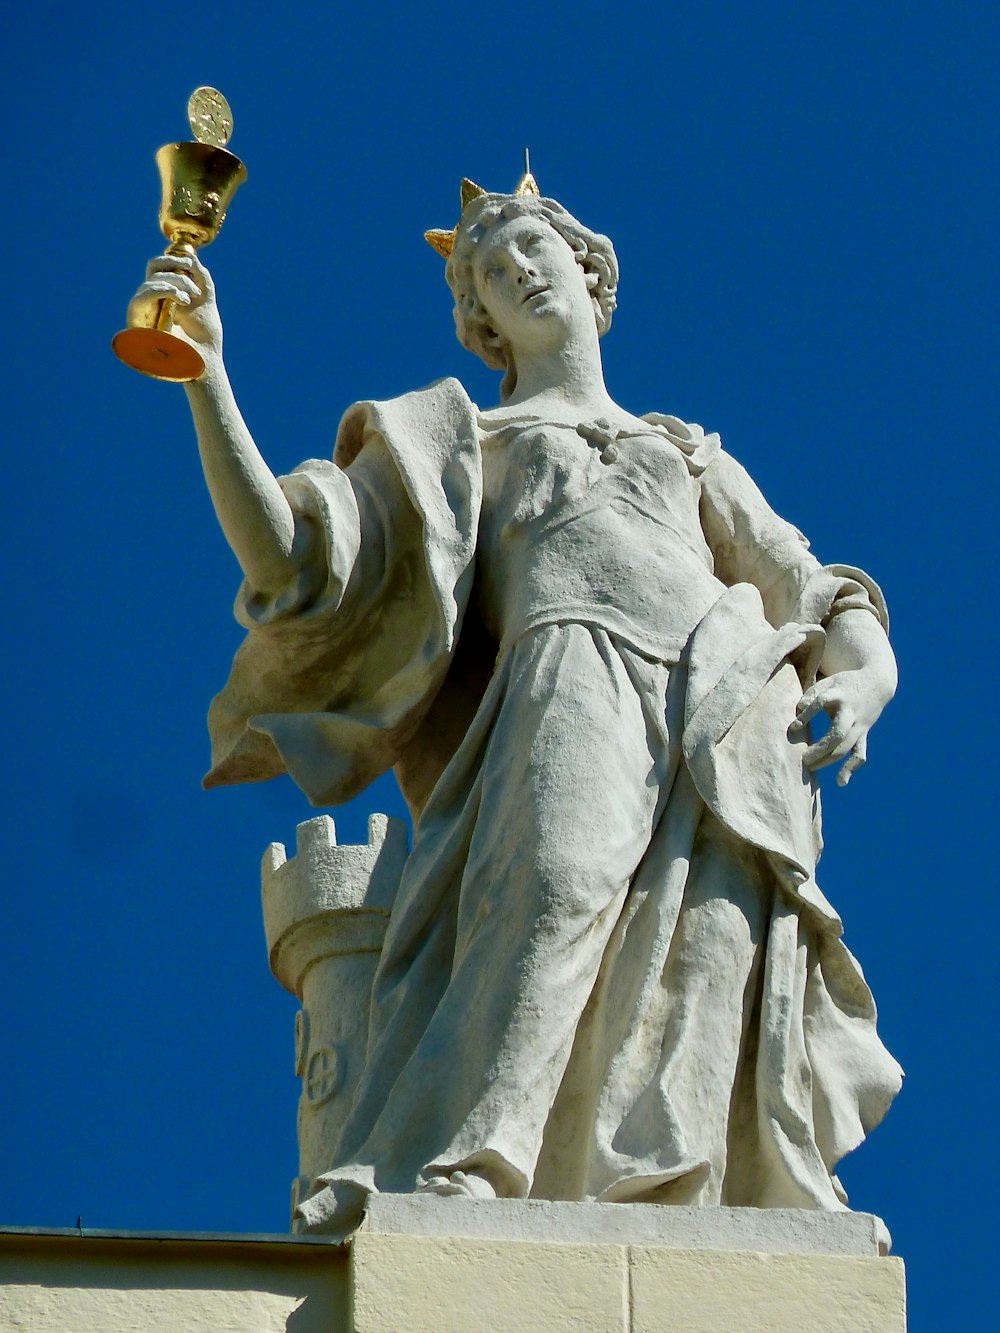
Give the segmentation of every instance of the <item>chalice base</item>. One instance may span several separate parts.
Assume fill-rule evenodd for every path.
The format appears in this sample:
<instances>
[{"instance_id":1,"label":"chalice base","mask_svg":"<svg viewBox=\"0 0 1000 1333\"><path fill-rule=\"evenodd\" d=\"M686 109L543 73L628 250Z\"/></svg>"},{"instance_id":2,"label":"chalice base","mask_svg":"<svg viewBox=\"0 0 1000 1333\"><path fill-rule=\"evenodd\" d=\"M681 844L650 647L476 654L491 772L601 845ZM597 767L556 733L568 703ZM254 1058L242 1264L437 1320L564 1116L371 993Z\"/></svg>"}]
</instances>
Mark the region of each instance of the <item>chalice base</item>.
<instances>
[{"instance_id":1,"label":"chalice base","mask_svg":"<svg viewBox=\"0 0 1000 1333\"><path fill-rule=\"evenodd\" d=\"M153 328L138 327L121 330L112 340L112 350L126 365L148 376L165 381L182 383L196 380L206 368L203 358L189 343L171 333Z\"/></svg>"}]
</instances>

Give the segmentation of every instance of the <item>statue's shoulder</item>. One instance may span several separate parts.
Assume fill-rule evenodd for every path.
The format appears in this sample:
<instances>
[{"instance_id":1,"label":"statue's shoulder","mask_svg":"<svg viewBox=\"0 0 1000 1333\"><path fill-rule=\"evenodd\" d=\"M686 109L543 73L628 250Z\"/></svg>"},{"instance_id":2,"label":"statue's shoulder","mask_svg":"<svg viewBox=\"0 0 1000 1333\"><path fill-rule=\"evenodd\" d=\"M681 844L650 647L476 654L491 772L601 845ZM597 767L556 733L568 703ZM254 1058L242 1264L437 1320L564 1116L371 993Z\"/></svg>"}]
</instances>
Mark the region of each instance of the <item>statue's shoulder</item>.
<instances>
[{"instance_id":1,"label":"statue's shoulder","mask_svg":"<svg viewBox=\"0 0 1000 1333\"><path fill-rule=\"evenodd\" d=\"M727 457L722 449L721 438L717 432L706 433L700 424L686 422L676 416L652 412L643 414L642 420L658 428L658 432L662 435L683 454L692 474L698 477L721 457Z\"/></svg>"},{"instance_id":2,"label":"statue's shoulder","mask_svg":"<svg viewBox=\"0 0 1000 1333\"><path fill-rule=\"evenodd\" d=\"M401 411L414 411L427 412L436 410L443 406L461 408L474 416L476 409L461 382L456 377L444 377L424 386L407 392L394 398L371 404L371 406L392 412Z\"/></svg>"},{"instance_id":3,"label":"statue's shoulder","mask_svg":"<svg viewBox=\"0 0 1000 1333\"><path fill-rule=\"evenodd\" d=\"M393 447L417 446L430 439L451 438L471 442L476 438L476 408L459 380L448 377L387 400L368 400L356 402L345 412L338 429L334 461L346 468L359 453L368 433L373 432Z\"/></svg>"}]
</instances>

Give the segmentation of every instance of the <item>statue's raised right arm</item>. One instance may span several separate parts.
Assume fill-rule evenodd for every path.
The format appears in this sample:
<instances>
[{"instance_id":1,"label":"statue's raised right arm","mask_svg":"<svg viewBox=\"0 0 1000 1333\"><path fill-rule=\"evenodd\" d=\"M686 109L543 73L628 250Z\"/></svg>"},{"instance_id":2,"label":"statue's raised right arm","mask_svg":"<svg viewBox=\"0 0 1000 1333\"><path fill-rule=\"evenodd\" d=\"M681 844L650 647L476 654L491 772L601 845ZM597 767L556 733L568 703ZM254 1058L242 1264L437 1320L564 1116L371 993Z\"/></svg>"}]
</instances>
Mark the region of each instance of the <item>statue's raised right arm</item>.
<instances>
[{"instance_id":1,"label":"statue's raised right arm","mask_svg":"<svg viewBox=\"0 0 1000 1333\"><path fill-rule=\"evenodd\" d=\"M275 593L299 567L301 554L309 533L297 521L278 483L265 462L247 428L235 400L223 360L223 333L211 275L195 255L160 255L149 262L146 282L139 288L130 306L130 320L137 305L170 298L175 304L175 333L193 343L204 358L206 369L198 379L185 385L194 421L205 478L220 525L250 585L261 594Z\"/></svg>"}]
</instances>

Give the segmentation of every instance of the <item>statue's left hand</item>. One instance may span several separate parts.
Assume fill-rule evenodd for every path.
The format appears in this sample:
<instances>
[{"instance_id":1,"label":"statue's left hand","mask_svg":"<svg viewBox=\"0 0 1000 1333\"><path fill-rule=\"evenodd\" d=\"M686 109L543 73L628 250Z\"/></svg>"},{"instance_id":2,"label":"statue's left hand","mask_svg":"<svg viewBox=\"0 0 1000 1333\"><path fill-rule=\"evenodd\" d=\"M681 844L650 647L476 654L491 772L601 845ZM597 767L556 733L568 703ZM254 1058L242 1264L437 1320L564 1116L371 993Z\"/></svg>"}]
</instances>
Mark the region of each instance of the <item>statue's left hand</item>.
<instances>
[{"instance_id":1,"label":"statue's left hand","mask_svg":"<svg viewBox=\"0 0 1000 1333\"><path fill-rule=\"evenodd\" d=\"M852 775L867 759L867 734L880 715L889 697L871 673L862 668L842 671L822 678L803 694L796 710L796 719L789 730L790 738L797 739L807 723L822 710L830 717L830 729L821 739L807 749L803 762L812 770L846 759L837 775L838 786L846 786Z\"/></svg>"}]
</instances>

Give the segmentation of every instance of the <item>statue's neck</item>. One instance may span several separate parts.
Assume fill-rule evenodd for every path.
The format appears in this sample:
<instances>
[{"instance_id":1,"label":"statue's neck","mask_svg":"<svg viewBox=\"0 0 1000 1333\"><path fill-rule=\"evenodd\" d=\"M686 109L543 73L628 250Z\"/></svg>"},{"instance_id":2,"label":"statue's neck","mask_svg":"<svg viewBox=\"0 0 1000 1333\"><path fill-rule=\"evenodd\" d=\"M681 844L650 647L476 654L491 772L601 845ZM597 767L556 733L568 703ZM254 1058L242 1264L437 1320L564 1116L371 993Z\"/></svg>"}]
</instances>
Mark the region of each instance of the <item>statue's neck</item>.
<instances>
[{"instance_id":1,"label":"statue's neck","mask_svg":"<svg viewBox=\"0 0 1000 1333\"><path fill-rule=\"evenodd\" d=\"M551 350L537 351L518 360L516 364L517 377L514 390L505 403L505 407L526 406L543 415L555 408L571 408L582 417L594 414L613 406L605 385L602 361L595 331L593 338L571 340Z\"/></svg>"}]
</instances>

